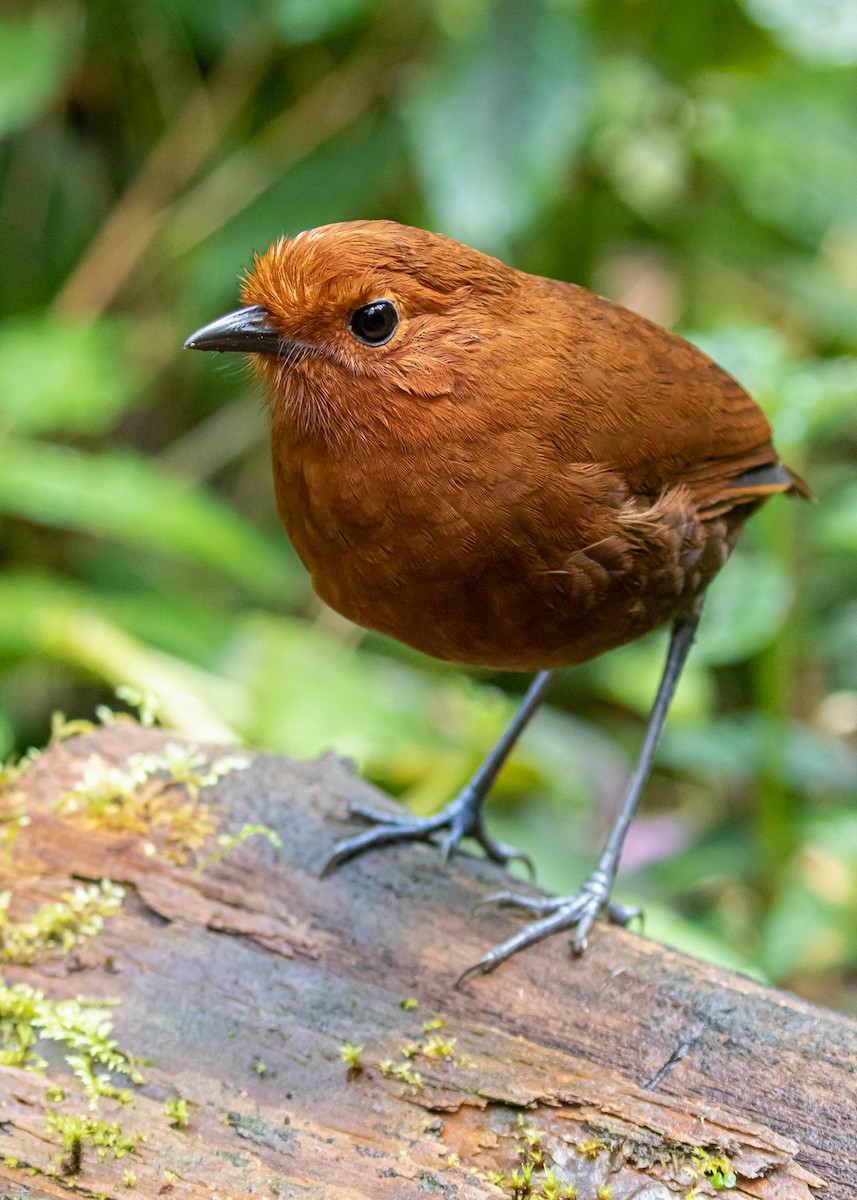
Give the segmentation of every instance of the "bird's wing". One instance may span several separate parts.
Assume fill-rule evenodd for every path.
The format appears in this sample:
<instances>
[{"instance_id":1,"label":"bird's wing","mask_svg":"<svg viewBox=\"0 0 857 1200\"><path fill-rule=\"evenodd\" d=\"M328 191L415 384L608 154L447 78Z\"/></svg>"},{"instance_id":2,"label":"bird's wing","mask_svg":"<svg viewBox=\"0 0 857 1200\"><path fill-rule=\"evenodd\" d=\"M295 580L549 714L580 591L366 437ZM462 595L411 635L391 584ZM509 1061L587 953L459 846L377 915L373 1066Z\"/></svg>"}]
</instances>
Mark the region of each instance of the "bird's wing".
<instances>
[{"instance_id":1,"label":"bird's wing","mask_svg":"<svg viewBox=\"0 0 857 1200\"><path fill-rule=\"evenodd\" d=\"M725 371L694 346L634 313L576 288L572 290L568 366L572 385L592 398L576 415L584 424L584 442L588 456L620 474L637 496L655 496L679 484L689 491L699 512L713 516L732 507L779 492L793 492L809 499L810 493L804 481L781 463L774 448L767 419L746 391Z\"/></svg>"}]
</instances>

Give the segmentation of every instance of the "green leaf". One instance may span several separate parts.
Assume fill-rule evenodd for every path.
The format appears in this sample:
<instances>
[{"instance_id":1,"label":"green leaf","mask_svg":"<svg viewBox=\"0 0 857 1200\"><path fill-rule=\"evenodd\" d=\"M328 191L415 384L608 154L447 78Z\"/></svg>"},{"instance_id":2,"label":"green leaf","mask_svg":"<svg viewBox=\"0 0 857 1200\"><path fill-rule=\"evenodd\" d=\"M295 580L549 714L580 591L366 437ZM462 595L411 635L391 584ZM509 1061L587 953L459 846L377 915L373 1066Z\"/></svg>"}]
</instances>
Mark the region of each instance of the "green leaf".
<instances>
[{"instance_id":1,"label":"green leaf","mask_svg":"<svg viewBox=\"0 0 857 1200\"><path fill-rule=\"evenodd\" d=\"M709 332L683 331L683 336L701 349L723 368L730 372L769 414L787 378L791 366L788 343L782 334L768 326L722 326Z\"/></svg>"},{"instance_id":2,"label":"green leaf","mask_svg":"<svg viewBox=\"0 0 857 1200\"><path fill-rule=\"evenodd\" d=\"M324 143L308 157L288 167L258 198L200 243L197 216L192 208L185 212L177 205L177 216L164 234L172 254L181 253L187 245L194 248L183 269L187 288L186 311L196 311L195 321L217 309L213 302L234 307L237 303L237 278L250 265L252 248L261 251L276 237L333 221L357 219L377 211L379 181L395 171L401 152L397 128L371 116L351 125L344 133ZM235 186L240 188L241 178L235 179ZM188 334L195 326L187 325Z\"/></svg>"},{"instance_id":3,"label":"green leaf","mask_svg":"<svg viewBox=\"0 0 857 1200\"><path fill-rule=\"evenodd\" d=\"M367 775L402 797L418 812L434 811L466 782L508 723L515 708L504 694L454 673L433 674L353 646L303 622L277 620L259 612L242 620L232 644L219 660L224 671L249 698L245 732L249 742L305 758L331 749L354 758ZM545 753L535 753L529 740L498 780L500 794L542 787L553 771ZM569 772L567 759L562 765L564 778Z\"/></svg>"},{"instance_id":4,"label":"green leaf","mask_svg":"<svg viewBox=\"0 0 857 1200\"><path fill-rule=\"evenodd\" d=\"M95 610L139 640L187 661L205 665L215 660L231 629L230 615L221 605L209 604L198 596L172 594L165 589L157 590L142 579L134 579L132 585L120 589L81 585L49 574L26 570L6 570L0 585L0 651L13 655L23 655L40 647L34 640L28 615L46 605Z\"/></svg>"},{"instance_id":5,"label":"green leaf","mask_svg":"<svg viewBox=\"0 0 857 1200\"><path fill-rule=\"evenodd\" d=\"M422 75L401 108L414 152L415 168L421 174L434 224L444 232L487 249L503 252L511 238L529 228L558 198L581 143L589 102L589 70L583 30L570 6L546 6L503 0L484 7L484 16L456 46L452 61Z\"/></svg>"},{"instance_id":6,"label":"green leaf","mask_svg":"<svg viewBox=\"0 0 857 1200\"><path fill-rule=\"evenodd\" d=\"M644 930L646 937L693 957L731 971L737 971L762 982L767 982L762 970L726 940L688 920L660 904L647 900L645 904ZM633 893L629 892L632 901Z\"/></svg>"},{"instance_id":7,"label":"green leaf","mask_svg":"<svg viewBox=\"0 0 857 1200\"><path fill-rule=\"evenodd\" d=\"M841 488L836 495L827 502L815 522L814 531L824 549L829 552L852 555L857 551L857 482L852 482Z\"/></svg>"},{"instance_id":8,"label":"green leaf","mask_svg":"<svg viewBox=\"0 0 857 1200\"><path fill-rule=\"evenodd\" d=\"M857 963L857 930L853 919L857 900L857 813L847 811L827 812L823 820L808 823L803 844L785 870L781 889L764 927L763 956L765 965L773 978L787 980L790 974L820 974L851 968Z\"/></svg>"},{"instance_id":9,"label":"green leaf","mask_svg":"<svg viewBox=\"0 0 857 1200\"><path fill-rule=\"evenodd\" d=\"M58 660L111 686L126 685L155 700L157 711L164 724L188 736L230 741L237 740L236 729L246 706L241 691L229 682L142 643L99 612L96 605L62 583L43 577L16 577L0 580L0 648Z\"/></svg>"},{"instance_id":10,"label":"green leaf","mask_svg":"<svg viewBox=\"0 0 857 1200\"><path fill-rule=\"evenodd\" d=\"M754 710L749 710L738 715L712 719L702 728L693 729L676 725L669 726L659 753L659 760L674 768L731 786L740 785L750 779L766 779L799 793L806 792L850 795L857 789L857 755L836 738L816 731L796 721L789 721Z\"/></svg>"},{"instance_id":11,"label":"green leaf","mask_svg":"<svg viewBox=\"0 0 857 1200\"><path fill-rule=\"evenodd\" d=\"M723 327L708 333L685 333L686 337L732 374L759 402L772 424L775 444L782 451L788 447L802 447L812 438L853 429L854 398L857 393L857 357L845 355L836 358L795 361L785 338L773 329L765 327Z\"/></svg>"},{"instance_id":12,"label":"green leaf","mask_svg":"<svg viewBox=\"0 0 857 1200\"><path fill-rule=\"evenodd\" d=\"M7 710L0 709L0 761L5 761L11 753L14 743L14 728L13 723Z\"/></svg>"},{"instance_id":13,"label":"green leaf","mask_svg":"<svg viewBox=\"0 0 857 1200\"><path fill-rule=\"evenodd\" d=\"M818 359L795 364L790 371L782 389L782 401L772 420L778 445L800 446L818 435L828 436L841 432L851 434L854 424L854 404L857 393L857 356L843 356L825 360Z\"/></svg>"},{"instance_id":14,"label":"green leaf","mask_svg":"<svg viewBox=\"0 0 857 1200\"><path fill-rule=\"evenodd\" d=\"M135 398L143 377L126 347L127 326L116 320L93 323L48 316L10 320L0 327L0 426L17 433L101 433Z\"/></svg>"},{"instance_id":15,"label":"green leaf","mask_svg":"<svg viewBox=\"0 0 857 1200\"><path fill-rule=\"evenodd\" d=\"M0 441L0 511L44 525L76 529L96 536L116 539L127 545L160 552L212 569L241 584L251 596L268 601L280 599L289 585L286 553L219 501L216 497L131 451L115 451L92 456L67 447L52 446L10 438Z\"/></svg>"},{"instance_id":16,"label":"green leaf","mask_svg":"<svg viewBox=\"0 0 857 1200\"><path fill-rule=\"evenodd\" d=\"M809 4L804 0L742 0L742 4L752 19L769 30L783 46L797 56L811 62L835 64L857 64L857 11L852 0L827 0L822 4Z\"/></svg>"},{"instance_id":17,"label":"green leaf","mask_svg":"<svg viewBox=\"0 0 857 1200\"><path fill-rule=\"evenodd\" d=\"M829 72L806 72L798 78L790 71L787 78L752 79L734 75L713 77L708 81L711 92L701 114L697 144L700 153L726 175L748 211L757 220L808 246L816 245L833 227L852 223L857 180L857 132L850 108L850 82Z\"/></svg>"},{"instance_id":18,"label":"green leaf","mask_svg":"<svg viewBox=\"0 0 857 1200\"><path fill-rule=\"evenodd\" d=\"M463 680L437 685L417 670L356 649L302 622L285 622L255 613L241 622L231 646L223 657L224 670L250 696L249 735L251 742L307 758L330 748L353 757L365 767L400 754L411 755L420 747L439 744L425 709L434 689L455 692L466 686Z\"/></svg>"},{"instance_id":19,"label":"green leaf","mask_svg":"<svg viewBox=\"0 0 857 1200\"><path fill-rule=\"evenodd\" d=\"M642 717L648 717L664 667L667 652L668 636L664 630L619 648L596 659L587 668L594 681L597 692L619 705L637 712ZM712 698L711 680L694 653L683 671L671 708L671 718L681 720L698 720L710 711Z\"/></svg>"},{"instance_id":20,"label":"green leaf","mask_svg":"<svg viewBox=\"0 0 857 1200\"><path fill-rule=\"evenodd\" d=\"M650 63L624 53L603 61L597 82L591 138L591 154L624 203L647 219L657 220L674 211L689 189L692 166L686 146L686 96Z\"/></svg>"},{"instance_id":21,"label":"green leaf","mask_svg":"<svg viewBox=\"0 0 857 1200\"><path fill-rule=\"evenodd\" d=\"M722 572L714 581L708 590L694 653L700 662L710 666L745 661L772 643L784 626L791 608L793 591L787 572L781 564L770 555L739 549L732 556Z\"/></svg>"},{"instance_id":22,"label":"green leaf","mask_svg":"<svg viewBox=\"0 0 857 1200\"><path fill-rule=\"evenodd\" d=\"M371 10L377 7L377 0L276 0L273 7L274 25L289 43L311 42L338 32L355 24L366 17Z\"/></svg>"},{"instance_id":23,"label":"green leaf","mask_svg":"<svg viewBox=\"0 0 857 1200\"><path fill-rule=\"evenodd\" d=\"M29 17L7 14L0 16L0 137L26 124L40 114L51 102L63 86L65 78L74 63L78 39L65 13L57 7L52 10L42 6Z\"/></svg>"}]
</instances>

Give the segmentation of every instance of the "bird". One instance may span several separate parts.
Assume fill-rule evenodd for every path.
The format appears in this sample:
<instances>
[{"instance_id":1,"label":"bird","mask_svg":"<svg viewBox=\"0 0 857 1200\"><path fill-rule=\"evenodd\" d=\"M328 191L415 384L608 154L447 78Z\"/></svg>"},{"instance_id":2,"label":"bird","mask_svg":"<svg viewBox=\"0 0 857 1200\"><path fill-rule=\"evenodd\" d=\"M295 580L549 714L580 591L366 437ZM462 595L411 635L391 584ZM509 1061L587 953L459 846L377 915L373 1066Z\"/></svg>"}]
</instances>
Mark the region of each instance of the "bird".
<instances>
[{"instance_id":1,"label":"bird","mask_svg":"<svg viewBox=\"0 0 857 1200\"><path fill-rule=\"evenodd\" d=\"M324 871L377 847L408 841L438 841L444 859L469 836L498 864L524 855L489 836L482 816L485 796L560 667L582 663L668 624L671 631L666 660L635 770L596 867L577 890L567 895L535 897L504 890L488 899L523 911L533 919L466 969L457 981L491 971L517 952L563 930L571 933L572 950L582 954L597 917L625 926L638 911L610 899L625 838L636 812L674 692L693 641L707 587L727 560L749 515L778 492L812 498L805 481L779 460L766 416L734 378L696 347L640 315L575 284L529 274L442 235L387 220L337 222L278 239L254 259L240 286L241 308L200 328L184 344L189 349L245 353L262 383L270 414L275 495L283 525L321 600L356 624L380 632L441 660L494 670L535 673L511 724L466 786L440 812L425 818L353 807L368 828L336 844Z\"/></svg>"}]
</instances>

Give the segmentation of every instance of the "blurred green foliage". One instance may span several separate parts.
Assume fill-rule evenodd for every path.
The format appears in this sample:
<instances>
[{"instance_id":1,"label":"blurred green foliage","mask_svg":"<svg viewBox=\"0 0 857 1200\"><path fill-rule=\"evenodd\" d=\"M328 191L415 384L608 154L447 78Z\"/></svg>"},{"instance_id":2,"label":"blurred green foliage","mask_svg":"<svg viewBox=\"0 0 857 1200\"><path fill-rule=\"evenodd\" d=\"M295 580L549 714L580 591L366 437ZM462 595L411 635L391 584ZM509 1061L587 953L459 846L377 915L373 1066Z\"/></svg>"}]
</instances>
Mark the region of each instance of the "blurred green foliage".
<instances>
[{"instance_id":1,"label":"blurred green foliage","mask_svg":"<svg viewBox=\"0 0 857 1200\"><path fill-rule=\"evenodd\" d=\"M465 780L507 719L523 680L475 678L350 627L319 605L275 521L262 403L240 363L180 353L184 336L237 303L237 276L274 237L331 220L387 216L461 238L529 270L581 282L690 335L749 386L772 418L783 457L812 481L818 507L777 500L753 520L733 561L712 588L706 617L627 856L624 896L647 899L651 931L695 952L738 964L819 999L857 1009L857 342L857 10L851 0L533 0L258 0L243 6L220 0L48 0L4 7L0 19L0 548L0 743L8 754L45 740L54 708L83 716L122 683L158 697L163 721L194 737L229 737L304 756L332 747L354 756L366 774L423 811L439 804ZM659 635L564 675L499 785L492 813L498 834L532 851L547 886L568 889L591 862L637 746L665 647Z\"/></svg>"}]
</instances>

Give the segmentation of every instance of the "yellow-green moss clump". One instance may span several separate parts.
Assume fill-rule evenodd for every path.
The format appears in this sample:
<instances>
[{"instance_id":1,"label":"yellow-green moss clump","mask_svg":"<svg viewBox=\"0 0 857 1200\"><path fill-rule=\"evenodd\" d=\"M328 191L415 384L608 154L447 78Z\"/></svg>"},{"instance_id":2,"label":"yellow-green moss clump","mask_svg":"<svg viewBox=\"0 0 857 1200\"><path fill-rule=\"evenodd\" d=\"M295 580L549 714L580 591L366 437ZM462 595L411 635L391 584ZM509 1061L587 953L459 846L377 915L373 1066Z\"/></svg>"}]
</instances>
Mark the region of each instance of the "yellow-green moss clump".
<instances>
[{"instance_id":1,"label":"yellow-green moss clump","mask_svg":"<svg viewBox=\"0 0 857 1200\"><path fill-rule=\"evenodd\" d=\"M168 743L160 752L132 754L120 767L93 753L87 762L83 777L57 801L56 810L61 816L88 827L131 831L152 839L148 845L155 854L160 849L168 859L178 864L186 863L191 855L197 854L218 825L215 807L200 799L200 792L232 771L242 769L250 763L246 757L231 754L210 762L200 750L192 745Z\"/></svg>"},{"instance_id":2,"label":"yellow-green moss clump","mask_svg":"<svg viewBox=\"0 0 857 1200\"><path fill-rule=\"evenodd\" d=\"M142 1138L142 1134L125 1134L118 1123L99 1119L86 1114L82 1115L67 1114L54 1110L48 1110L48 1125L52 1132L59 1135L65 1155L59 1158L60 1166L64 1173L74 1174L79 1170L82 1158L88 1148L94 1150L96 1157L103 1160L109 1155L117 1160L134 1151Z\"/></svg>"},{"instance_id":3,"label":"yellow-green moss clump","mask_svg":"<svg viewBox=\"0 0 857 1200\"><path fill-rule=\"evenodd\" d=\"M604 1155L611 1171L619 1169L623 1162L657 1164L665 1168L670 1179L682 1181L688 1190L682 1194L682 1200L702 1200L701 1184L717 1190L730 1191L736 1184L736 1175L726 1154L721 1147L692 1147L668 1140L655 1148L650 1141L636 1141L612 1129L592 1129L592 1134L576 1144L578 1158L592 1162ZM518 1117L515 1141L518 1164L513 1170L491 1173L490 1180L512 1200L578 1200L578 1189L574 1182L561 1180L545 1143L547 1135L533 1126L523 1114ZM614 1193L613 1185L605 1180L595 1193L586 1193L595 1200L612 1200Z\"/></svg>"},{"instance_id":4,"label":"yellow-green moss clump","mask_svg":"<svg viewBox=\"0 0 857 1200\"><path fill-rule=\"evenodd\" d=\"M97 884L80 885L72 890L62 892L58 901L43 905L27 920L13 920L8 913L13 893L9 890L0 892L0 960L26 965L32 963L37 956L54 951L67 954L80 943L96 936L102 929L105 918L114 915L121 906L125 893L122 887L106 879Z\"/></svg>"},{"instance_id":5,"label":"yellow-green moss clump","mask_svg":"<svg viewBox=\"0 0 857 1200\"><path fill-rule=\"evenodd\" d=\"M132 1095L127 1088L118 1088L111 1081L111 1074L121 1074L134 1084L143 1082L138 1060L122 1051L113 1037L110 1009L117 1002L83 999L54 1001L47 998L44 992L23 983L9 985L0 979L0 1065L19 1067L44 1074L48 1062L32 1049L39 1040L52 1041L65 1051L65 1058L93 1108L101 1096L126 1101Z\"/></svg>"},{"instance_id":6,"label":"yellow-green moss clump","mask_svg":"<svg viewBox=\"0 0 857 1200\"><path fill-rule=\"evenodd\" d=\"M46 1088L48 1138L61 1143L62 1150L48 1174L75 1175L87 1155L120 1158L134 1151L142 1136L124 1131L117 1122L63 1110L56 1106L85 1099L92 1111L102 1099L124 1104L132 1099L131 1085L143 1083L139 1060L120 1049L112 1034L111 1009L118 1001L79 998L55 1001L27 983L9 984L0 978L0 1067L11 1066L44 1075L49 1063L35 1048L49 1041L60 1047L77 1085L69 1090L54 1084ZM199 853L217 826L217 811L199 795L229 772L249 766L247 757L229 753L212 761L194 745L169 743L156 753L136 753L119 766L96 754L89 756L82 778L59 799L54 809L62 819L87 827L139 833L146 855L161 854L179 865L196 858L198 871L213 864L252 835L261 835L279 846L277 835L265 826L246 825L235 834L221 834L215 853L202 860ZM121 910L124 888L106 878L99 883L74 886L26 916L17 911L12 890L0 891L0 960L26 966L48 954L65 955L102 932L105 921ZM33 750L18 763L0 766L0 856L8 862L13 859L18 835L30 822L22 778L40 754ZM89 721L69 721L57 714L52 729L53 743L96 731ZM181 1098L168 1102L164 1115L175 1129L188 1126L188 1103ZM98 713L103 725L134 720L105 709ZM8 1155L4 1162L33 1174L37 1169ZM125 1187L133 1187L137 1176L132 1170L125 1171ZM143 724L152 724L151 714L144 712Z\"/></svg>"}]
</instances>

